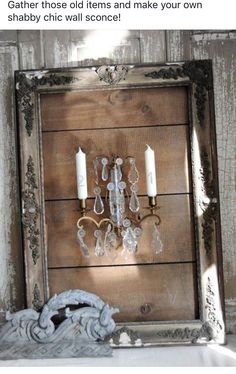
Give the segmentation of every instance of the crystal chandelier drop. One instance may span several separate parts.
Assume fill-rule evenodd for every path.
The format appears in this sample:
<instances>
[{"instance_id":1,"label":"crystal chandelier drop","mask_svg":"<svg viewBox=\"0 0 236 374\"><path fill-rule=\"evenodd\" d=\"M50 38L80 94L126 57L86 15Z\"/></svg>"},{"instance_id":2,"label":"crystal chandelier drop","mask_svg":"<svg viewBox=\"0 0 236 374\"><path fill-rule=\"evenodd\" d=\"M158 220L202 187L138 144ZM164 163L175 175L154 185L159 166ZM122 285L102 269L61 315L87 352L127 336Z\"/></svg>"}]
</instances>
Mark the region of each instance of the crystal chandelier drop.
<instances>
[{"instance_id":1,"label":"crystal chandelier drop","mask_svg":"<svg viewBox=\"0 0 236 374\"><path fill-rule=\"evenodd\" d=\"M84 257L90 257L91 250L86 243L86 223L92 223L95 229L93 233L94 239L94 252L96 256L108 256L115 258L117 255L117 250L121 248L119 252L124 259L127 259L129 255L137 253L139 239L143 232L142 225L143 220L150 217L155 217L155 221L153 225L153 232L150 245L151 249L157 254L162 251L163 247L158 228L160 222L160 218L155 212L159 207L157 206L156 187L155 171L149 171L149 164L146 158L146 171L147 187L152 188L151 184L154 185L154 196L149 196L149 213L141 217L140 212L140 202L137 193L140 176L137 167L135 157L128 157L124 160L117 156L110 158L103 156L98 156L93 160L94 180L95 186L93 191L94 193L93 215L105 217L98 221L90 215L91 210L88 210L86 205L87 193L87 184L86 161L85 153L80 149L76 156L78 194L80 202L80 210L81 216L77 223L78 230L77 237L81 252ZM127 181L124 181L124 168L128 168Z\"/></svg>"}]
</instances>

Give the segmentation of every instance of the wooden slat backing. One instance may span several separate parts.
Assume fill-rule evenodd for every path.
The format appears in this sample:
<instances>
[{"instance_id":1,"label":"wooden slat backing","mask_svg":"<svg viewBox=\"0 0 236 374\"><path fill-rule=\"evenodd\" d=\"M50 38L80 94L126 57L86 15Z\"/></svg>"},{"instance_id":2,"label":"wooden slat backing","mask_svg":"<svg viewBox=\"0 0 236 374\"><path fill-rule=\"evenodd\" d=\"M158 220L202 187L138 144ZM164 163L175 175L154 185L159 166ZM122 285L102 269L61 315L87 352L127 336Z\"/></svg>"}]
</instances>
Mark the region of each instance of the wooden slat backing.
<instances>
[{"instance_id":1,"label":"wooden slat backing","mask_svg":"<svg viewBox=\"0 0 236 374\"><path fill-rule=\"evenodd\" d=\"M83 148L87 155L87 165L89 196L93 197L94 179L93 161L97 155L106 154L109 158L114 154L118 155L124 159L128 156L134 156L137 162L137 166L140 172L140 181L138 185L138 193L142 195L146 195L146 187L144 157L144 152L148 143L155 150L158 193L184 193L190 191L189 182L188 143L188 127L184 125L178 126L120 129L106 129L87 131L88 130L77 131L55 132L43 133L44 174L45 190L45 197L47 200L56 199L77 198L75 156L79 146Z\"/></svg>"},{"instance_id":2,"label":"wooden slat backing","mask_svg":"<svg viewBox=\"0 0 236 374\"><path fill-rule=\"evenodd\" d=\"M176 264L174 265L150 265L128 266L105 267L66 269L54 269L49 270L49 275L50 295L69 289L81 289L98 294L104 301L114 306L119 307L120 313L115 316L116 321L134 322L138 321L189 320L194 319L198 317L196 311L197 307L196 296L197 291L194 283L195 271L195 266L192 264ZM144 304L150 305L150 311L146 313L140 312Z\"/></svg>"},{"instance_id":3,"label":"wooden slat backing","mask_svg":"<svg viewBox=\"0 0 236 374\"><path fill-rule=\"evenodd\" d=\"M147 263L179 262L184 261L194 261L195 257L193 231L193 225L191 221L190 197L186 195L181 195L177 196L159 196L158 201L161 208L157 213L161 216L161 222L159 229L164 246L164 250L161 254L155 255L151 247L153 226L155 221L153 218L145 220L142 225L143 233L139 241L138 251L134 255L130 255L128 259L124 259L121 255L121 247L115 251L114 256L108 256L98 257L94 255L95 240L93 233L96 228L93 224L85 224L86 235L85 240L90 249L90 258L83 257L76 239L77 228L76 223L80 216L78 210L78 201L51 201L46 203L46 218L48 238L48 263L49 267L65 267L126 264ZM147 205L147 198L140 198L142 208ZM88 208L92 208L93 200L88 200ZM140 214L148 214L147 210L143 209ZM93 217L98 220L102 219L105 216L99 217Z\"/></svg>"},{"instance_id":4,"label":"wooden slat backing","mask_svg":"<svg viewBox=\"0 0 236 374\"><path fill-rule=\"evenodd\" d=\"M87 129L117 127L127 127L184 124L188 123L187 89L184 87L173 87L171 88L155 88L123 89L110 89L95 91L88 91L47 94L41 95L41 106L42 126L44 131L59 130Z\"/></svg>"}]
</instances>

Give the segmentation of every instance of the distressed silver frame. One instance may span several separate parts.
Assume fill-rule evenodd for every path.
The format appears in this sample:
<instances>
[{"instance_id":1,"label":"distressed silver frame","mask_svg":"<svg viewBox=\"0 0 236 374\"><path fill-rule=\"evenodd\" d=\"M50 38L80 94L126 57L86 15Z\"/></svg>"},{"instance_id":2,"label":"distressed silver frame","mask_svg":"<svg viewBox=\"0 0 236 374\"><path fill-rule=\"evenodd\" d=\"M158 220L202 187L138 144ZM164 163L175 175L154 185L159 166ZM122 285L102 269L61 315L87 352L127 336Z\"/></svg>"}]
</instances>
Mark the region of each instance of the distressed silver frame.
<instances>
[{"instance_id":1,"label":"distressed silver frame","mask_svg":"<svg viewBox=\"0 0 236 374\"><path fill-rule=\"evenodd\" d=\"M118 326L117 331L109 338L112 346L144 346L148 345L218 343L223 344L225 340L221 245L218 182L214 114L212 64L210 60L200 60L161 65L111 66L39 70L41 71L18 71L15 76L17 108L19 129L21 169L21 194L25 269L27 300L27 308L32 307L37 310L48 300L49 294L47 268L47 253L45 219L42 149L40 113L40 95L44 93L51 93L78 90L84 90L123 89L140 87L187 86L189 95L190 132L195 229L197 260L197 270L200 320L190 321L181 321L137 323L124 323Z\"/></svg>"}]
</instances>

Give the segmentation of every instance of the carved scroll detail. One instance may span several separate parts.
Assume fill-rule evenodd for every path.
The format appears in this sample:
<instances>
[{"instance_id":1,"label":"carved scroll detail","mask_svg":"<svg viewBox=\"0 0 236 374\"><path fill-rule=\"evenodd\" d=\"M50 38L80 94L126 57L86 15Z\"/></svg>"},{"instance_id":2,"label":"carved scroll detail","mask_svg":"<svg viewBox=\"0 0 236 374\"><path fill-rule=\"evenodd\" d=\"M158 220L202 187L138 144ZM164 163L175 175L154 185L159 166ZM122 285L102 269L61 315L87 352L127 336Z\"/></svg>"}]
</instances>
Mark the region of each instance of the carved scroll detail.
<instances>
[{"instance_id":1,"label":"carved scroll detail","mask_svg":"<svg viewBox=\"0 0 236 374\"><path fill-rule=\"evenodd\" d=\"M220 321L217 316L217 311L215 303L215 296L214 287L211 281L210 277L207 278L206 291L206 305L205 307L207 311L207 318L210 324L211 325L215 335L217 335L224 330L221 322Z\"/></svg>"},{"instance_id":2,"label":"carved scroll detail","mask_svg":"<svg viewBox=\"0 0 236 374\"><path fill-rule=\"evenodd\" d=\"M212 88L213 84L211 64L210 60L202 60L200 61L192 61L184 63L182 66L176 67L171 67L162 69L145 74L145 76L154 79L174 79L176 80L180 78L188 77L192 82L196 84L196 89L194 95L196 100L197 114L200 125L203 126L203 122L205 117L205 104L207 97L207 92Z\"/></svg>"},{"instance_id":3,"label":"carved scroll detail","mask_svg":"<svg viewBox=\"0 0 236 374\"><path fill-rule=\"evenodd\" d=\"M130 69L126 66L122 65L118 65L114 66L102 66L96 69L96 73L98 74L99 79L110 85L114 85L119 83L121 80L125 80L127 74L129 70Z\"/></svg>"},{"instance_id":4,"label":"carved scroll detail","mask_svg":"<svg viewBox=\"0 0 236 374\"><path fill-rule=\"evenodd\" d=\"M55 85L57 86L69 84L78 79L72 76L62 76L54 74L47 75L39 74L31 74L21 73L16 76L16 83L17 101L20 106L22 114L24 114L25 126L28 136L31 136L33 128L34 112L34 105L32 97L36 90L40 86L44 86L46 85L51 87Z\"/></svg>"},{"instance_id":5,"label":"carved scroll detail","mask_svg":"<svg viewBox=\"0 0 236 374\"><path fill-rule=\"evenodd\" d=\"M94 294L81 290L70 290L54 296L44 305L41 312L30 309L20 311L13 314L7 313L6 318L8 322L0 328L0 358L5 358L14 354L17 356L21 355L31 357L35 356L36 347L38 347L40 357L66 357L74 357L76 353L81 356L94 356L111 354L108 343L101 346L99 342L105 340L105 338L113 332L116 326L114 321L111 316L119 311L118 309L111 307ZM64 314L65 318L57 325L53 322L52 317L58 314L65 307ZM73 310L66 306L79 306L80 305L86 305ZM59 348L64 346L65 352ZM11 346L10 353L7 349Z\"/></svg>"},{"instance_id":6,"label":"carved scroll detail","mask_svg":"<svg viewBox=\"0 0 236 374\"><path fill-rule=\"evenodd\" d=\"M213 180L211 176L210 164L206 147L202 146L200 152L202 168L200 170L201 179L203 183L203 192L207 195L208 201L201 201L201 208L203 212L203 216L204 222L203 220L202 227L203 231L202 236L204 241L204 245L206 253L209 257L211 255L212 245L212 241L214 229L213 228L213 224L216 219L218 207L218 204L216 196L215 186Z\"/></svg>"},{"instance_id":7,"label":"carved scroll detail","mask_svg":"<svg viewBox=\"0 0 236 374\"><path fill-rule=\"evenodd\" d=\"M37 261L39 257L39 230L37 227L37 222L39 215L40 211L39 206L36 200L35 191L38 187L36 181L36 177L35 173L33 160L30 155L27 164L27 169L25 179L25 185L26 187L22 194L23 202L23 218L22 216L23 225L28 233L26 238L29 242L29 248L30 248L34 265L36 265Z\"/></svg>"}]
</instances>

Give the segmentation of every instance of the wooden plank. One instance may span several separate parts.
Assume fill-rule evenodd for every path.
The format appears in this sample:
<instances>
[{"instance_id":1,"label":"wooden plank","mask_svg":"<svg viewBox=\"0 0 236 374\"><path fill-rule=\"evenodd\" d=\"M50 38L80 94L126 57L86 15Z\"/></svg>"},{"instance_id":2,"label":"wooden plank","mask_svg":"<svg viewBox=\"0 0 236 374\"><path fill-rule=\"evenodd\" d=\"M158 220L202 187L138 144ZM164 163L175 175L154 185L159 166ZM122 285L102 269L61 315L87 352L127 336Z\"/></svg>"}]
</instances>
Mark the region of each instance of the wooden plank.
<instances>
[{"instance_id":1,"label":"wooden plank","mask_svg":"<svg viewBox=\"0 0 236 374\"><path fill-rule=\"evenodd\" d=\"M49 282L51 295L70 289L81 289L95 293L106 302L120 309L120 313L114 316L117 322L159 321L178 320L194 320L197 316L197 307L194 294L196 295L196 289L194 280L195 276L195 266L192 264L176 264L172 265L153 265L123 266L95 268L53 269L49 270ZM142 314L142 307L147 303L150 307L150 311Z\"/></svg>"},{"instance_id":2,"label":"wooden plank","mask_svg":"<svg viewBox=\"0 0 236 374\"><path fill-rule=\"evenodd\" d=\"M3 42L4 44L8 43L12 43L16 44L17 42L17 30L0 30L0 43Z\"/></svg>"},{"instance_id":3,"label":"wooden plank","mask_svg":"<svg viewBox=\"0 0 236 374\"><path fill-rule=\"evenodd\" d=\"M18 67L18 57L17 48L12 46L0 47L0 149L0 242L1 240L0 250L0 324L5 318L5 314L7 310L12 312L24 308L24 285L23 264L21 242L19 195L18 182L17 162L16 141L16 130L14 118L14 101L13 97L14 83L14 72Z\"/></svg>"},{"instance_id":4,"label":"wooden plank","mask_svg":"<svg viewBox=\"0 0 236 374\"><path fill-rule=\"evenodd\" d=\"M157 63L164 62L166 59L166 50L165 35L165 31L159 30L141 30L140 33L140 41L141 59L141 63Z\"/></svg>"},{"instance_id":5,"label":"wooden plank","mask_svg":"<svg viewBox=\"0 0 236 374\"><path fill-rule=\"evenodd\" d=\"M70 65L70 46L71 48L70 41L70 31L66 30L44 30L42 35L44 44L44 48L46 52L45 55L45 64L46 68L51 68L66 67Z\"/></svg>"},{"instance_id":6,"label":"wooden plank","mask_svg":"<svg viewBox=\"0 0 236 374\"><path fill-rule=\"evenodd\" d=\"M174 87L170 88L149 88L141 89L109 90L91 91L71 92L56 94L49 94L41 95L41 107L42 127L44 131L76 129L108 128L115 127L168 125L184 124L188 123L187 90L183 87Z\"/></svg>"},{"instance_id":7,"label":"wooden plank","mask_svg":"<svg viewBox=\"0 0 236 374\"><path fill-rule=\"evenodd\" d=\"M219 179L219 186L221 210L222 244L224 264L224 277L226 304L226 322L227 330L232 333L236 333L235 315L236 315L236 254L235 250L236 232L236 226L235 222L236 212L236 180L235 176L236 162L235 154L236 134L235 129L236 117L236 113L235 109L236 105L236 46L235 35L202 32L201 34L193 35L193 58L198 59L209 58L213 60L214 90L216 126Z\"/></svg>"},{"instance_id":8,"label":"wooden plank","mask_svg":"<svg viewBox=\"0 0 236 374\"><path fill-rule=\"evenodd\" d=\"M156 160L158 193L182 193L189 192L188 151L188 130L187 126L169 126L165 127L140 128L96 130L90 131L85 130L77 131L55 132L49 132L43 133L44 175L45 196L46 200L55 199L77 198L75 156L79 146L83 148L87 155L88 188L90 197L93 197L94 181L94 177L93 160L99 155L105 154L110 158L113 154L118 155L125 160L126 156L134 156L141 176L138 186L138 193L146 196L145 164L144 159L144 152L146 148L146 144L150 144L155 151ZM127 180L128 167L129 163L127 161L124 170L124 179Z\"/></svg>"},{"instance_id":9,"label":"wooden plank","mask_svg":"<svg viewBox=\"0 0 236 374\"><path fill-rule=\"evenodd\" d=\"M191 32L188 30L169 30L167 31L166 32L166 41L167 57L167 61L181 61L188 60L190 59L191 51Z\"/></svg>"},{"instance_id":10,"label":"wooden plank","mask_svg":"<svg viewBox=\"0 0 236 374\"><path fill-rule=\"evenodd\" d=\"M41 69L44 65L44 55L42 35L41 31L37 30L18 30L19 53L20 69Z\"/></svg>"},{"instance_id":11,"label":"wooden plank","mask_svg":"<svg viewBox=\"0 0 236 374\"><path fill-rule=\"evenodd\" d=\"M93 235L95 229L95 225L85 224L86 236L84 240L90 249L90 258L83 257L78 243L76 239L77 231L76 223L80 216L78 210L78 200L46 202L46 219L48 239L48 267L65 267L126 264L145 263L163 263L170 262L195 261L193 226L191 216L191 202L189 196L180 195L178 196L160 196L158 199L161 209L157 212L161 218L161 222L159 229L164 248L163 252L159 254L155 254L151 246L153 227L156 218L147 219L142 223L143 233L139 240L138 250L134 255L130 255L127 259L121 256L121 252L122 248L120 247L110 256L97 257L94 252L95 244L95 239ZM97 218L90 211L88 214L97 220L101 220L102 218L109 217L109 212ZM140 198L141 207L146 207L147 203L147 198ZM88 208L92 210L93 200L88 200ZM147 209L143 209L139 212L144 216L148 213ZM103 227L104 233L107 227Z\"/></svg>"}]
</instances>

